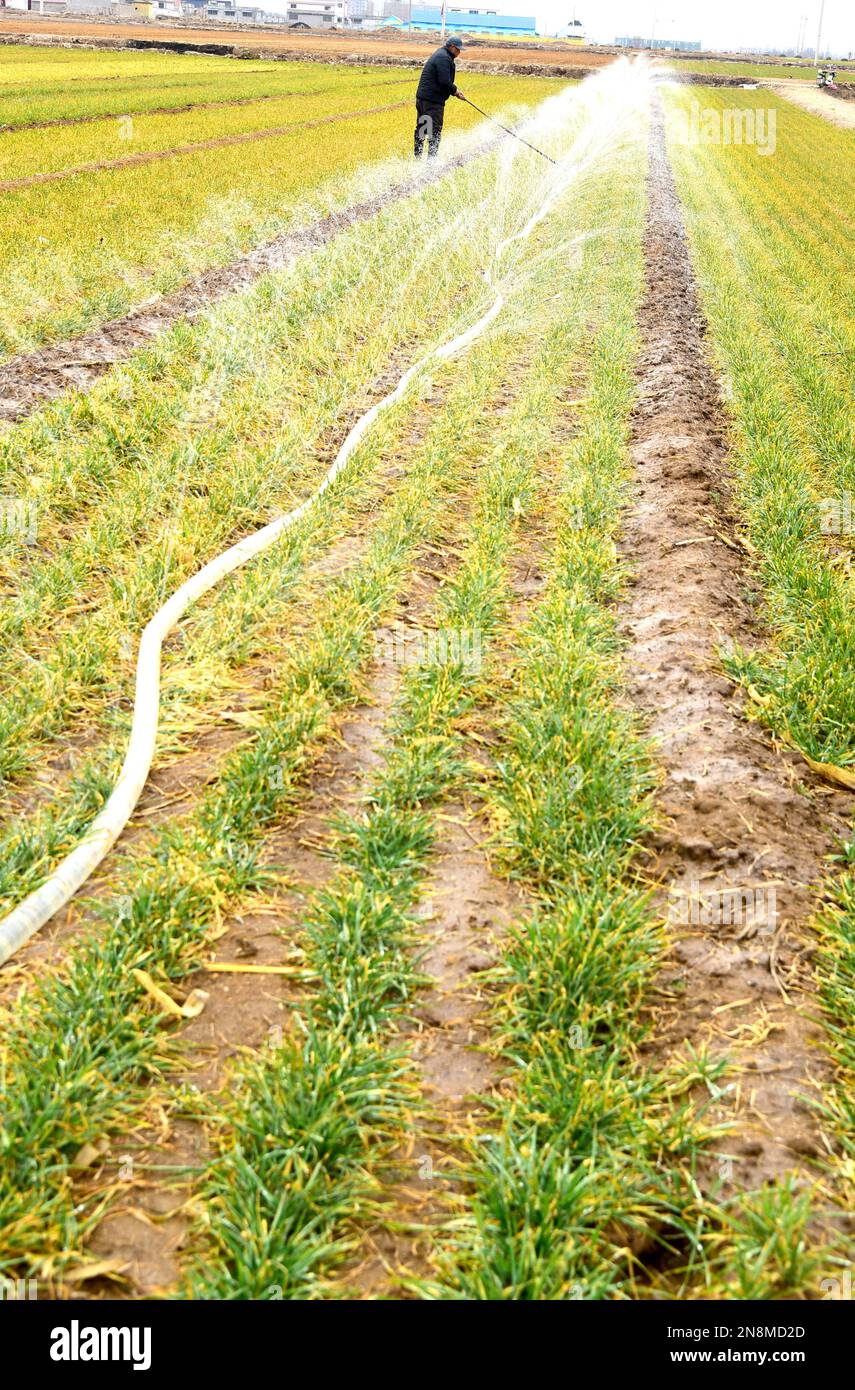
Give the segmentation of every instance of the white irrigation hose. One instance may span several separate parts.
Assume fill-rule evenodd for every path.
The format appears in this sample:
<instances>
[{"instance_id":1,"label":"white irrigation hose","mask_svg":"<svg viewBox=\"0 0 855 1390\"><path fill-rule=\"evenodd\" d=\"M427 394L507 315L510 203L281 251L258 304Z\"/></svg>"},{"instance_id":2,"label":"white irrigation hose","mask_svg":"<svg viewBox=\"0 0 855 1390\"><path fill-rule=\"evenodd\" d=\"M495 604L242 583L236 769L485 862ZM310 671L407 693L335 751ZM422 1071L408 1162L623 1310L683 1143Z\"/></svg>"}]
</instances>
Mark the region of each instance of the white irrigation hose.
<instances>
[{"instance_id":1,"label":"white irrigation hose","mask_svg":"<svg viewBox=\"0 0 855 1390\"><path fill-rule=\"evenodd\" d=\"M57 867L43 884L0 922L0 967L71 899L111 849L129 820L148 777L155 750L159 716L160 674L163 642L191 604L238 567L265 550L312 509L344 469L357 447L382 411L401 399L413 378L432 361L450 359L466 349L502 311L505 297L498 290L491 306L470 328L424 356L404 373L393 390L373 406L354 424L318 489L301 504L211 560L198 573L183 583L153 616L142 633L137 663L134 713L127 752L114 791L77 846ZM504 239L496 248L492 263L497 266L507 246L527 239L567 184L557 178L539 207L521 230ZM487 284L493 286L491 267L483 272Z\"/></svg>"},{"instance_id":2,"label":"white irrigation hose","mask_svg":"<svg viewBox=\"0 0 855 1390\"><path fill-rule=\"evenodd\" d=\"M158 727L161 659L163 642L191 604L245 562L269 548L287 530L296 524L319 500L345 468L357 447L382 411L401 399L414 377L432 361L448 359L465 350L499 314L505 301L499 292L490 308L469 329L424 356L404 373L393 390L373 406L354 424L318 489L301 504L208 562L200 571L183 583L153 616L142 633L137 663L134 711L130 738L125 759L113 792L77 847L63 859L43 885L32 893L0 923L0 967L80 889L112 847L129 820L148 777L154 753Z\"/></svg>"}]
</instances>

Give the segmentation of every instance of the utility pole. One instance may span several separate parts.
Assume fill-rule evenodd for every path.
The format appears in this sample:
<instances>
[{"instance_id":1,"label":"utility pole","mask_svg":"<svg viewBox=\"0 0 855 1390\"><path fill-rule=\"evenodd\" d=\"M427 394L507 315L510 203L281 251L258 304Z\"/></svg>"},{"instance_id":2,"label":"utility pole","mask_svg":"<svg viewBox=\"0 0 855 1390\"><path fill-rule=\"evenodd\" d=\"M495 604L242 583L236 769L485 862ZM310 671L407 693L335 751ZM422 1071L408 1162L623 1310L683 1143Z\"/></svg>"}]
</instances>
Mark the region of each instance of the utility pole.
<instances>
[{"instance_id":1,"label":"utility pole","mask_svg":"<svg viewBox=\"0 0 855 1390\"><path fill-rule=\"evenodd\" d=\"M447 0L442 0L441 9L441 38L443 45L445 41L446 31L446 10Z\"/></svg>"},{"instance_id":2,"label":"utility pole","mask_svg":"<svg viewBox=\"0 0 855 1390\"><path fill-rule=\"evenodd\" d=\"M821 0L820 7L816 46L815 63L818 68L820 61L820 50L822 30L824 15L824 8L825 0Z\"/></svg>"}]
</instances>

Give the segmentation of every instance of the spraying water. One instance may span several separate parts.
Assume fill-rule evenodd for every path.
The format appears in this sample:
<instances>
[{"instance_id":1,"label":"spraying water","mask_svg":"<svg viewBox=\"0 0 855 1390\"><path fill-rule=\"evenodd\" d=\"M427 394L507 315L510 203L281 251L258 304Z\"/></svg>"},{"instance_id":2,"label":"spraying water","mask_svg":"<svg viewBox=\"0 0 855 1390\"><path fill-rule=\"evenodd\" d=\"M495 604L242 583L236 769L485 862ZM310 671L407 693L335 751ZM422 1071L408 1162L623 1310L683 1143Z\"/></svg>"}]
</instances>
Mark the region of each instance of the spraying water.
<instances>
[{"instance_id":1,"label":"spraying water","mask_svg":"<svg viewBox=\"0 0 855 1390\"><path fill-rule=\"evenodd\" d=\"M396 386L356 421L317 490L297 506L223 552L178 587L145 626L139 645L132 727L124 762L111 796L73 851L65 857L47 879L0 923L0 966L76 894L111 848L131 817L151 769L158 731L162 648L164 640L190 606L228 575L272 546L282 535L308 515L341 474L381 413L403 398L414 382L435 365L460 355L498 319L512 286L518 292L525 279L533 231L553 212L572 184L602 163L621 140L636 139L646 126L651 71L643 63L620 60L577 87L565 89L543 103L519 129L551 154L548 165L510 138L500 146L497 159L476 169L470 200L462 200L456 214L446 219L429 249L432 256L464 235L485 243L484 294L490 301L467 326L461 323L448 339L434 346L403 373ZM483 129L448 143L464 149L484 140ZM391 175L388 165L373 178Z\"/></svg>"}]
</instances>

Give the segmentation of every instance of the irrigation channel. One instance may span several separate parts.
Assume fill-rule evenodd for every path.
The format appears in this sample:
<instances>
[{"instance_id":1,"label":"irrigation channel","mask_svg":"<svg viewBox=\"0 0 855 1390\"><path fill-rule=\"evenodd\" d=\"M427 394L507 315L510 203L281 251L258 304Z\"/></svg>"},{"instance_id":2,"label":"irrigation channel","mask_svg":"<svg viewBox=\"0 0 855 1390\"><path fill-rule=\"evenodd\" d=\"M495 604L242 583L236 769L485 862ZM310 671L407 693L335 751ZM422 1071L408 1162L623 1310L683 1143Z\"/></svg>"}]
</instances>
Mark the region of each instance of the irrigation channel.
<instances>
[{"instance_id":1,"label":"irrigation channel","mask_svg":"<svg viewBox=\"0 0 855 1390\"><path fill-rule=\"evenodd\" d=\"M382 413L404 397L414 382L432 367L465 352L501 314L505 301L504 285L524 265L526 241L574 181L607 154L615 134L630 118L643 119L651 76L642 64L619 63L585 82L582 87L549 99L520 130L533 140L559 141L572 110L580 103L591 111L574 143L537 180L528 166L524 175L532 181L536 205L522 226L497 242L490 262L482 271L489 304L475 321L413 363L382 399L373 405L354 423L317 490L300 504L220 554L179 587L148 622L139 642L133 722L125 760L111 795L74 850L63 859L44 882L0 922L0 965L4 964L60 910L90 877L127 826L149 774L157 740L160 698L161 655L164 641L190 606L230 574L271 547L314 508L347 467L354 454ZM505 180L516 179L521 158L509 147L503 170ZM507 256L513 247L520 251L515 262Z\"/></svg>"}]
</instances>

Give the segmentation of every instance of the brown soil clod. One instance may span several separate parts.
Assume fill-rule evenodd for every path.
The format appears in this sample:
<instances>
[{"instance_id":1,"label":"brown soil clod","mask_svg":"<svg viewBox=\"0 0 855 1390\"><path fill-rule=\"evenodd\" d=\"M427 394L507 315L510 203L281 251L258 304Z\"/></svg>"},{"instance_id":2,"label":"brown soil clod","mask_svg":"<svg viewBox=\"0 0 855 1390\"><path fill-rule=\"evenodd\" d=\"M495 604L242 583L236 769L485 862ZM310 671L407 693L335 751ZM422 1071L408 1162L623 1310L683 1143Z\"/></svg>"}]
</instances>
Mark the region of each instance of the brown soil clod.
<instances>
[{"instance_id":1,"label":"brown soil clod","mask_svg":"<svg viewBox=\"0 0 855 1390\"><path fill-rule=\"evenodd\" d=\"M801 765L744 718L740 696L722 675L716 650L730 639L752 645L763 640L746 599L746 561L732 541L726 544L727 450L717 385L705 351L705 326L697 294L681 208L668 159L661 105L656 98L652 124L646 245L647 287L640 317L641 349L632 438L636 503L626 523L624 545L633 575L623 613L629 692L646 715L665 777L660 804L664 827L649 848L672 943L672 959L662 978L663 1002L651 1051L659 1062L688 1043L733 1060L724 1084L734 1083L716 1116L734 1122L733 1137L723 1141L733 1188L746 1190L805 1167L805 1159L825 1151L821 1124L810 1103L830 1074L814 1018L805 947L812 887L821 879L835 826L826 810L800 786L810 779Z\"/></svg>"}]
</instances>

